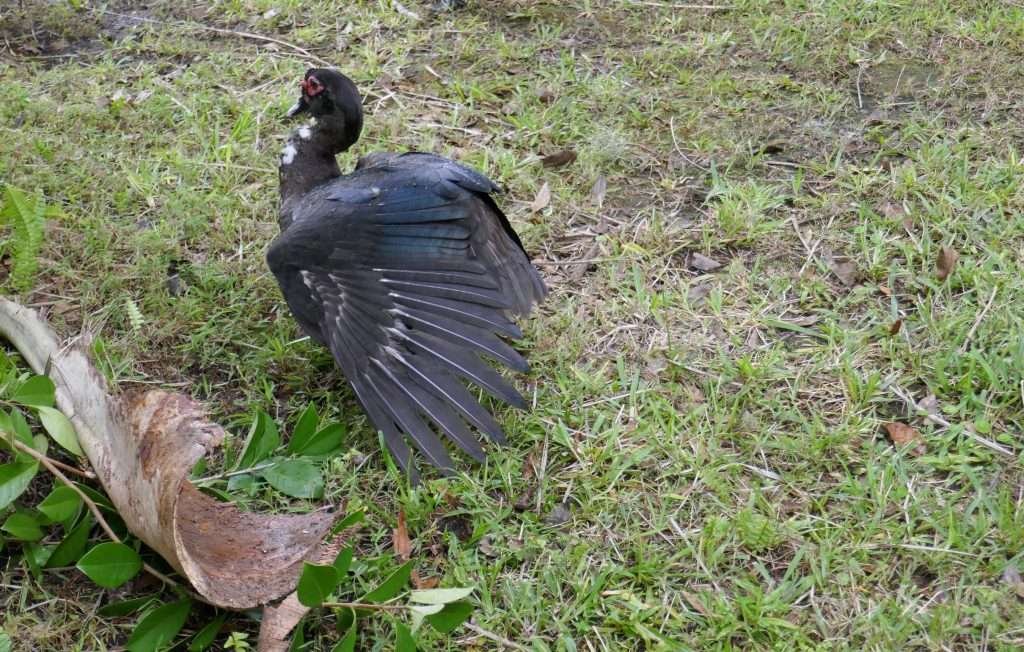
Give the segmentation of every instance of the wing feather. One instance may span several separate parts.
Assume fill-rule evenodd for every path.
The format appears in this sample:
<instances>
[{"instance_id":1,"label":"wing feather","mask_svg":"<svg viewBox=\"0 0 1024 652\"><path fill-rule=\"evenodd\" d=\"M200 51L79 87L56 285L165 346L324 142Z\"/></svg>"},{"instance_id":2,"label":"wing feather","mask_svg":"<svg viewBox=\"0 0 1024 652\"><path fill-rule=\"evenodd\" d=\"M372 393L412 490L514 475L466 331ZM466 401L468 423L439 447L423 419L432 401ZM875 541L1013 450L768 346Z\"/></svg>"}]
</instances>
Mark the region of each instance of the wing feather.
<instances>
[{"instance_id":1,"label":"wing feather","mask_svg":"<svg viewBox=\"0 0 1024 652\"><path fill-rule=\"evenodd\" d=\"M471 426L498 443L506 439L500 425L465 386L467 381L514 407L527 407L524 398L481 354L517 371L527 371L527 361L502 338L517 338L523 335L508 314L525 314L547 291L507 220L487 194L497 188L482 175L439 157L418 154L384 157L382 165L370 165L331 182L321 201L306 203L268 251L268 261L294 313L317 340L326 343L397 463L415 475L410 440L430 463L446 471L454 467L441 433L476 460L483 460L484 451Z\"/></svg>"}]
</instances>

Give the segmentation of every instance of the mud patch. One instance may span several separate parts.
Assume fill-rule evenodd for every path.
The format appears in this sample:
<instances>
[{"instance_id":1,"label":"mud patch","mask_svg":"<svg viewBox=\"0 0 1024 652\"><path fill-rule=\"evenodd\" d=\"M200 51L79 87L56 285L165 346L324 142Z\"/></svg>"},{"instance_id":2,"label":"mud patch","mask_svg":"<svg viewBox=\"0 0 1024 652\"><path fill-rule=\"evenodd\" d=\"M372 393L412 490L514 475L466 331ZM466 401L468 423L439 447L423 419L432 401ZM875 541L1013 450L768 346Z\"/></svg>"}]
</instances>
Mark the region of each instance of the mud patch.
<instances>
[{"instance_id":1,"label":"mud patch","mask_svg":"<svg viewBox=\"0 0 1024 652\"><path fill-rule=\"evenodd\" d=\"M858 109L866 114L882 108L895 108L912 106L920 102L932 93L941 88L940 70L936 65L917 61L896 59L883 62L868 68L859 68L851 73L851 93Z\"/></svg>"},{"instance_id":2,"label":"mud patch","mask_svg":"<svg viewBox=\"0 0 1024 652\"><path fill-rule=\"evenodd\" d=\"M148 10L127 8L122 11L94 11L73 9L69 3L52 1L41 3L28 3L0 16L0 35L14 54L23 57L58 63L63 59L82 55L97 54L105 50L107 43L121 41L148 24L152 16Z\"/></svg>"}]
</instances>

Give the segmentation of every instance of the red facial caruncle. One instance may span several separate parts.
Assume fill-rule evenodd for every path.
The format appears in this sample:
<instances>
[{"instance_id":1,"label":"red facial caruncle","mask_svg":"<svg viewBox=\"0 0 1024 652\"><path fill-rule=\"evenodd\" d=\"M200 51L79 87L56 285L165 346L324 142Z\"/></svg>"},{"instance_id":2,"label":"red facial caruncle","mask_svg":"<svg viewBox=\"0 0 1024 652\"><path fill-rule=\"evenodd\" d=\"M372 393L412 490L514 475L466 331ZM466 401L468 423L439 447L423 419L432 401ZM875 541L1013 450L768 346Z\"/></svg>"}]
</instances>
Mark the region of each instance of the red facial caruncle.
<instances>
[{"instance_id":1,"label":"red facial caruncle","mask_svg":"<svg viewBox=\"0 0 1024 652\"><path fill-rule=\"evenodd\" d=\"M314 97L323 91L324 87L322 83L314 76L311 75L299 83L307 97Z\"/></svg>"}]
</instances>

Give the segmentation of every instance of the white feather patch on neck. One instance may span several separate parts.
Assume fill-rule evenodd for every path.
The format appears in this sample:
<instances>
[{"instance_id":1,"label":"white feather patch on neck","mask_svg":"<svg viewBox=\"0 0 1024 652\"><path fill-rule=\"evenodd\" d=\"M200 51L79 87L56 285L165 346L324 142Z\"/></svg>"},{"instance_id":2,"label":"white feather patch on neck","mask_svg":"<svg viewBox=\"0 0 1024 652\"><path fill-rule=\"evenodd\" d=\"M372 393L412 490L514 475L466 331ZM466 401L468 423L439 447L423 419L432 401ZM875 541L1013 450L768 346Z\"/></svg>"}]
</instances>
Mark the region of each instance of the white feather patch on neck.
<instances>
[{"instance_id":1,"label":"white feather patch on neck","mask_svg":"<svg viewBox=\"0 0 1024 652\"><path fill-rule=\"evenodd\" d=\"M304 140L308 140L311 136L311 131L309 126L303 126L298 129L298 137Z\"/></svg>"},{"instance_id":2,"label":"white feather patch on neck","mask_svg":"<svg viewBox=\"0 0 1024 652\"><path fill-rule=\"evenodd\" d=\"M293 143L288 142L282 151L281 158L281 164L288 165L292 163L297 153L297 149Z\"/></svg>"}]
</instances>

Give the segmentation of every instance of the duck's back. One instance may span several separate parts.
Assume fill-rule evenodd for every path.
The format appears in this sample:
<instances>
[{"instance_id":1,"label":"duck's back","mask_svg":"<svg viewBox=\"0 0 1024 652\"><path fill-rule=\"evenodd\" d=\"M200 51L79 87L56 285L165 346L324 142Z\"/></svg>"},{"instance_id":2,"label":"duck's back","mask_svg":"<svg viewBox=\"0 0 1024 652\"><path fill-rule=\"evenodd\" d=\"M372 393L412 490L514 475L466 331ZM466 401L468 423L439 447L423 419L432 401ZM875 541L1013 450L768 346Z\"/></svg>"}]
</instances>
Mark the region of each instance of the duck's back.
<instances>
[{"instance_id":1,"label":"duck's back","mask_svg":"<svg viewBox=\"0 0 1024 652\"><path fill-rule=\"evenodd\" d=\"M406 437L411 438L433 464L450 469L452 461L431 428L431 423L476 457L483 457L480 445L466 427L466 421L496 439L502 439L501 429L460 382L468 379L509 403L523 405L522 397L476 353L482 353L515 369L526 370L526 362L498 336L520 337L519 329L510 320L510 313L526 314L547 292L511 225L490 196L498 187L480 173L442 157L419 153L378 153L362 158L355 172L320 183L292 203L291 222L270 248L267 259L296 318L309 334L330 348L375 425L383 432L393 454L404 467L411 468Z\"/></svg>"}]
</instances>

